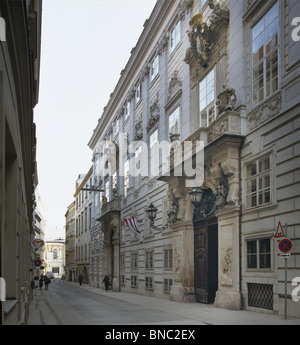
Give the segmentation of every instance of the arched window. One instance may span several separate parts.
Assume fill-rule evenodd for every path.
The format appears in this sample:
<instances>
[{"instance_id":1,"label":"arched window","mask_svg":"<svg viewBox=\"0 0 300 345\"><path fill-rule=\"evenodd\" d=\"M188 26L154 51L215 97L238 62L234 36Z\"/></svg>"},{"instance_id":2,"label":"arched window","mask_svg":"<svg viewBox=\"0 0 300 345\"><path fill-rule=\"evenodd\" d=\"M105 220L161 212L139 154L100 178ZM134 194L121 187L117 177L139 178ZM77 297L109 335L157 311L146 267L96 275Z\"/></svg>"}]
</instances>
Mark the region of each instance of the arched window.
<instances>
[{"instance_id":1,"label":"arched window","mask_svg":"<svg viewBox=\"0 0 300 345\"><path fill-rule=\"evenodd\" d=\"M58 258L58 251L55 247L55 249L53 249L53 260L57 260Z\"/></svg>"}]
</instances>

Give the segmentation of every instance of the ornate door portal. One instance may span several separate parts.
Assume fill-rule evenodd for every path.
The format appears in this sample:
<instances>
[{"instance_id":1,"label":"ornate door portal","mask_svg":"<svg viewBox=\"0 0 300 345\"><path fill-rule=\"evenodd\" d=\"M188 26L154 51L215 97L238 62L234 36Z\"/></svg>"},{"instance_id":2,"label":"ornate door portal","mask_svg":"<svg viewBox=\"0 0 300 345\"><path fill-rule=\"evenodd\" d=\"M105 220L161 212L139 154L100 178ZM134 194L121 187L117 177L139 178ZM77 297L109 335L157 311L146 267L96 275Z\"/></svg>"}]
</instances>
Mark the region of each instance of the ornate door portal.
<instances>
[{"instance_id":1,"label":"ornate door portal","mask_svg":"<svg viewBox=\"0 0 300 345\"><path fill-rule=\"evenodd\" d=\"M195 289L196 301L202 303L210 304L214 303L216 292L218 289L218 227L216 218L212 218L212 219L200 222L195 222L194 227L194 239L195 271Z\"/></svg>"}]
</instances>

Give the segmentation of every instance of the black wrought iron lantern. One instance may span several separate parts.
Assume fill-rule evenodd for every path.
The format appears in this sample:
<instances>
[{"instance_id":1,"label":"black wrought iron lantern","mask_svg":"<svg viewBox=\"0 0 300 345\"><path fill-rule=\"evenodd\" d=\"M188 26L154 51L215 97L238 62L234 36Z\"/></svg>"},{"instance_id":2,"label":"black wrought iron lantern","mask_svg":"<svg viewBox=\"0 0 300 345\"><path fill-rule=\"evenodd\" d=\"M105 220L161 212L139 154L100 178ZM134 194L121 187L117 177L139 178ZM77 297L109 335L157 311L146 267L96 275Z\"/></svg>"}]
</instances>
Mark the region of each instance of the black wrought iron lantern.
<instances>
[{"instance_id":1,"label":"black wrought iron lantern","mask_svg":"<svg viewBox=\"0 0 300 345\"><path fill-rule=\"evenodd\" d=\"M149 207L146 211L148 214L148 216L151 222L153 223L155 218L156 218L157 208L151 203Z\"/></svg>"},{"instance_id":2,"label":"black wrought iron lantern","mask_svg":"<svg viewBox=\"0 0 300 345\"><path fill-rule=\"evenodd\" d=\"M204 191L202 188L198 187L193 187L191 191L189 193L191 197L191 203L196 207L200 205Z\"/></svg>"}]
</instances>

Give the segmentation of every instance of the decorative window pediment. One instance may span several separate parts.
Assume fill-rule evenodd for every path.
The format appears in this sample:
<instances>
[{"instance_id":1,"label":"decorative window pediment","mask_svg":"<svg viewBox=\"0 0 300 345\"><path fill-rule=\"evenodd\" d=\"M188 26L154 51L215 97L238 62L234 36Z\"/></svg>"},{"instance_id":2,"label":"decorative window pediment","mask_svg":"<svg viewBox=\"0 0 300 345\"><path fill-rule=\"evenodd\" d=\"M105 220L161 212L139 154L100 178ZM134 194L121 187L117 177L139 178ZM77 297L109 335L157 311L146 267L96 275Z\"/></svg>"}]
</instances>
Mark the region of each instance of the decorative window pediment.
<instances>
[{"instance_id":1,"label":"decorative window pediment","mask_svg":"<svg viewBox=\"0 0 300 345\"><path fill-rule=\"evenodd\" d=\"M150 107L149 120L148 119L147 130L149 131L154 127L159 120L160 118L159 102L158 97L157 98Z\"/></svg>"}]
</instances>

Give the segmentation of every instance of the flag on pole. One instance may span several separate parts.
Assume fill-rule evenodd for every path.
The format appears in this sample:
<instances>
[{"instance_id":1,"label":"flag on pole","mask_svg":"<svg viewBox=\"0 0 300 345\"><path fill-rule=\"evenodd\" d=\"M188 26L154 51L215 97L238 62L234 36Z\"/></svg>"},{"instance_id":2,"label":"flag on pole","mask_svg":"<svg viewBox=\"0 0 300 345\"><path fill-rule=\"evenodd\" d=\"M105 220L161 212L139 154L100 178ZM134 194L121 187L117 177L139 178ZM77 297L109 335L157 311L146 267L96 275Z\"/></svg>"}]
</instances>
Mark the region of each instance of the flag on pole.
<instances>
[{"instance_id":1,"label":"flag on pole","mask_svg":"<svg viewBox=\"0 0 300 345\"><path fill-rule=\"evenodd\" d=\"M133 217L129 218L124 218L124 220L131 231L132 231L139 234L141 233L138 228L137 222L135 218Z\"/></svg>"}]
</instances>

